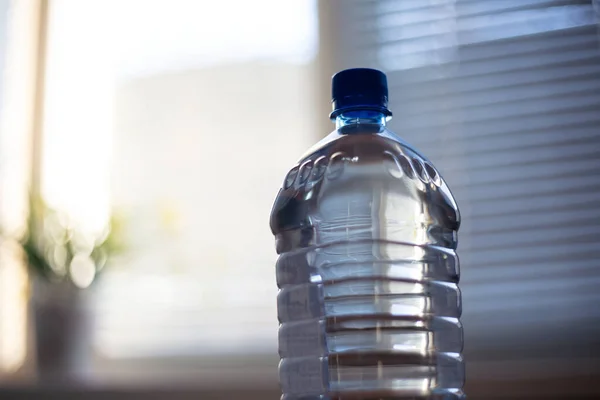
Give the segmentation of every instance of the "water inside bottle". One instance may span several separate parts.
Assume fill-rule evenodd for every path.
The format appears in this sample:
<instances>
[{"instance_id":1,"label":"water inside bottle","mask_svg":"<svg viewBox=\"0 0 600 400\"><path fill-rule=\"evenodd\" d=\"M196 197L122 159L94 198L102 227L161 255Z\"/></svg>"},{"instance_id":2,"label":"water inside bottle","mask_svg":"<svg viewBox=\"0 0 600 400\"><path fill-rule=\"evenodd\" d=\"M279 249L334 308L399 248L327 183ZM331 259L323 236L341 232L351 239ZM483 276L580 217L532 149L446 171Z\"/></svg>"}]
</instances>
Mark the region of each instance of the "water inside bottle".
<instances>
[{"instance_id":1,"label":"water inside bottle","mask_svg":"<svg viewBox=\"0 0 600 400\"><path fill-rule=\"evenodd\" d=\"M443 179L431 163L383 126L369 123L344 125L315 146L286 176L274 206L271 221L279 257L276 268L277 280L280 291L278 298L280 369L280 381L285 399L459 399L462 395L464 368L460 354L462 350L461 299L458 287L459 265L456 251L459 216L456 204Z\"/></svg>"}]
</instances>

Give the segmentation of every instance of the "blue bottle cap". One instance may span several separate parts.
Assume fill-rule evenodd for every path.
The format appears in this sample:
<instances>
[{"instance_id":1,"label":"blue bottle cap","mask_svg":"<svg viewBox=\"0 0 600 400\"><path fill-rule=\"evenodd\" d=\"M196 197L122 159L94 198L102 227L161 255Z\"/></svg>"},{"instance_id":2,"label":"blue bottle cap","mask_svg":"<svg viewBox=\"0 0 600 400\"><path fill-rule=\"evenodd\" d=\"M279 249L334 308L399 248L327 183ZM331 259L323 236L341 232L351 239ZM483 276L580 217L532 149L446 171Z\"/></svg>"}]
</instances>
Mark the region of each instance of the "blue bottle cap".
<instances>
[{"instance_id":1,"label":"blue bottle cap","mask_svg":"<svg viewBox=\"0 0 600 400\"><path fill-rule=\"evenodd\" d=\"M387 79L385 74L379 70L364 68L355 68L341 71L335 74L332 78L332 99L333 111L330 115L330 119L335 119L340 114L348 111L359 110L367 110L380 112L387 116L393 115L387 108L388 102L388 94Z\"/></svg>"}]
</instances>

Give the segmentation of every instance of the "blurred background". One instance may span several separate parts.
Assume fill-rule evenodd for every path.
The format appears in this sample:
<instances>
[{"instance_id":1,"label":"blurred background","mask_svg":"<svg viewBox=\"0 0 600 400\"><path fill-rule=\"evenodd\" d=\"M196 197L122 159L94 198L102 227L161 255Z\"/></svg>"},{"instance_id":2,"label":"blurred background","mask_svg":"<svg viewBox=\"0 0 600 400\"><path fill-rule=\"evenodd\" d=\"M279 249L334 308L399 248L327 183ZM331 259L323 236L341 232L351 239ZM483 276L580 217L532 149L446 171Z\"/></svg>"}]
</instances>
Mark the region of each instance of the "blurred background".
<instances>
[{"instance_id":1,"label":"blurred background","mask_svg":"<svg viewBox=\"0 0 600 400\"><path fill-rule=\"evenodd\" d=\"M379 67L388 74L394 118L390 127L435 162L455 194L463 217L460 239L468 393L471 399L600 398L600 133L600 1L583 0L0 0L0 398L218 399L222 398L277 399L277 329L274 243L267 223L272 203L285 174L304 151L334 128L328 119L330 76L341 68Z\"/></svg>"}]
</instances>

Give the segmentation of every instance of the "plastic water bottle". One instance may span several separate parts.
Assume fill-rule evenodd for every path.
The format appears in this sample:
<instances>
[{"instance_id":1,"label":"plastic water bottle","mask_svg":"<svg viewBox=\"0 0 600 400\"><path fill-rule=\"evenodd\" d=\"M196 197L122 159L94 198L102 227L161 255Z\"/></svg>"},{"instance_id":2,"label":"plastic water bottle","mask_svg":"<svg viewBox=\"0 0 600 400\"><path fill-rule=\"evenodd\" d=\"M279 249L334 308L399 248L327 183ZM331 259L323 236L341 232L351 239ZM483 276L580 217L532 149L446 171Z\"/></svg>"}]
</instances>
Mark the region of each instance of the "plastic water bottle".
<instances>
[{"instance_id":1,"label":"plastic water bottle","mask_svg":"<svg viewBox=\"0 0 600 400\"><path fill-rule=\"evenodd\" d=\"M287 174L275 202L270 222L279 256L276 267L277 283L280 289L278 296L280 383L284 400L342 399L463 399L464 368L462 357L461 295L458 287L459 263L455 252L460 219L457 205L441 175L426 158L385 127L392 115L388 108L387 78L382 72L371 69L349 69L333 76L332 92L334 131L309 150Z\"/></svg>"}]
</instances>

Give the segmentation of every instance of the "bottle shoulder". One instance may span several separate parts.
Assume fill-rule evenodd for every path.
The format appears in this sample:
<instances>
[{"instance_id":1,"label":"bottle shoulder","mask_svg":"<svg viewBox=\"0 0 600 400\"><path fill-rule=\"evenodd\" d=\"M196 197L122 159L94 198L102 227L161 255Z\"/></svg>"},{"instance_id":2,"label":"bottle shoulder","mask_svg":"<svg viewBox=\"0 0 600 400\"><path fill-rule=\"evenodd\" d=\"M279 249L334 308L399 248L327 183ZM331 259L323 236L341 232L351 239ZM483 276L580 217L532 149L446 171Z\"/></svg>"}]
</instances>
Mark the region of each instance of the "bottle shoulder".
<instances>
[{"instance_id":1,"label":"bottle shoulder","mask_svg":"<svg viewBox=\"0 0 600 400\"><path fill-rule=\"evenodd\" d=\"M416 216L406 214L408 208L422 209L424 229L434 233L438 226L445 232L455 232L459 228L460 219L456 202L441 175L431 162L395 134L381 126L364 124L344 127L333 132L319 142L301 157L298 163L288 171L274 205L271 217L271 228L274 234L288 230L295 230L307 235L307 239L313 236L310 231L318 224L325 226L327 219L343 208L366 205L372 218L387 219L383 223L389 226L396 224L414 225L422 223L415 220ZM425 240L420 244L431 244L454 247L454 236L449 241Z\"/></svg>"}]
</instances>

